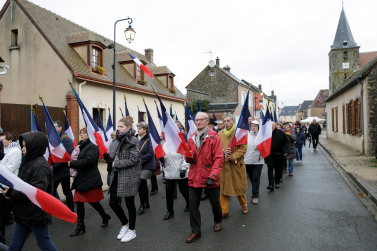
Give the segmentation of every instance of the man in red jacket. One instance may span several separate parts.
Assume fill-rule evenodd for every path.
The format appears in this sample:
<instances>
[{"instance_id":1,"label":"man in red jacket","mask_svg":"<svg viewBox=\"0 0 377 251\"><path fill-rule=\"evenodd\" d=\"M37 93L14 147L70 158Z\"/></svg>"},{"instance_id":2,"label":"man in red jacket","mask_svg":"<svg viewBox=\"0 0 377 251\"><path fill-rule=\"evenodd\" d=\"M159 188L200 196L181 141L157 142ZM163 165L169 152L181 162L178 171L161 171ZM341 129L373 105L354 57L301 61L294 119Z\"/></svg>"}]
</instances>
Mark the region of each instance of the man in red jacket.
<instances>
[{"instance_id":1,"label":"man in red jacket","mask_svg":"<svg viewBox=\"0 0 377 251\"><path fill-rule=\"evenodd\" d=\"M199 209L200 201L203 188L205 188L207 196L212 206L212 210L214 215L214 231L217 232L221 231L222 225L222 212L219 199L219 175L224 162L224 158L220 139L216 132L215 132L208 127L209 119L207 114L199 111L196 115L195 120L197 130L193 136L188 141L188 146L193 155L193 159L186 157L186 162L191 164L188 175L189 191L190 226L192 230L192 234L186 239L186 243L191 243L201 237L201 217Z\"/></svg>"}]
</instances>

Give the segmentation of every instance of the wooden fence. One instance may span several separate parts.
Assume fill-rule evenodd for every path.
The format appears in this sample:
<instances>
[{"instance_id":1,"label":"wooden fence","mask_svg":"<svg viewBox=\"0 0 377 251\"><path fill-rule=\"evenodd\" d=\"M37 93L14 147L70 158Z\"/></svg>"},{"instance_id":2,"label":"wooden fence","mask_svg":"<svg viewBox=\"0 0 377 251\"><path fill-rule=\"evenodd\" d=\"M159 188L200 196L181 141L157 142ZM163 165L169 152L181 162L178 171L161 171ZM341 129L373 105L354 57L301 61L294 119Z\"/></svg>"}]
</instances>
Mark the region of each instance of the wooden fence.
<instances>
[{"instance_id":1,"label":"wooden fence","mask_svg":"<svg viewBox=\"0 0 377 251\"><path fill-rule=\"evenodd\" d=\"M31 105L11 104L1 103L1 126L4 131L9 131L14 133L18 136L23 133L31 131ZM64 108L52 107L47 107L50 115L53 121L58 120L62 121L64 125L64 122L65 119L63 111ZM43 133L47 133L46 132L44 121L44 114L42 105L35 104L33 107L35 109L37 120L41 128Z\"/></svg>"}]
</instances>

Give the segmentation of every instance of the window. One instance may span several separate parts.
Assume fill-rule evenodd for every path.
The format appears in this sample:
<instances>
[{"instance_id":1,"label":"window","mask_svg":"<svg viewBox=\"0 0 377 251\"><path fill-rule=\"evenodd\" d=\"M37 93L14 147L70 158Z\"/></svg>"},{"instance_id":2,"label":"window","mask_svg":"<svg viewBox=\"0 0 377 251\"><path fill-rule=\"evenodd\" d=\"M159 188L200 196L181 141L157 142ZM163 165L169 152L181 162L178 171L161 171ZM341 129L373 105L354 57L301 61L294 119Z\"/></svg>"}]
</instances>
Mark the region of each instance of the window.
<instances>
[{"instance_id":1,"label":"window","mask_svg":"<svg viewBox=\"0 0 377 251\"><path fill-rule=\"evenodd\" d=\"M137 65L137 80L141 80L141 70L140 66Z\"/></svg>"},{"instance_id":2,"label":"window","mask_svg":"<svg viewBox=\"0 0 377 251\"><path fill-rule=\"evenodd\" d=\"M360 135L362 134L361 121L361 105L360 98L357 98L355 102L355 134Z\"/></svg>"},{"instance_id":3,"label":"window","mask_svg":"<svg viewBox=\"0 0 377 251\"><path fill-rule=\"evenodd\" d=\"M210 76L215 76L215 72L213 71L211 71L210 74Z\"/></svg>"},{"instance_id":4,"label":"window","mask_svg":"<svg viewBox=\"0 0 377 251\"><path fill-rule=\"evenodd\" d=\"M290 120L293 121L293 116L290 116Z\"/></svg>"},{"instance_id":5,"label":"window","mask_svg":"<svg viewBox=\"0 0 377 251\"><path fill-rule=\"evenodd\" d=\"M103 125L104 111L106 109L99 109L100 111L98 112L98 108L94 108L92 109L93 119L97 126L98 125L99 127L99 112L100 114L102 123Z\"/></svg>"},{"instance_id":6,"label":"window","mask_svg":"<svg viewBox=\"0 0 377 251\"><path fill-rule=\"evenodd\" d=\"M245 92L241 92L241 104L243 105L245 101L246 97L246 96Z\"/></svg>"},{"instance_id":7,"label":"window","mask_svg":"<svg viewBox=\"0 0 377 251\"><path fill-rule=\"evenodd\" d=\"M141 122L140 117L140 116L145 120L143 121L147 121L145 119L145 114L147 113L143 112L140 112L139 116L138 117L138 123L140 123Z\"/></svg>"},{"instance_id":8,"label":"window","mask_svg":"<svg viewBox=\"0 0 377 251\"><path fill-rule=\"evenodd\" d=\"M94 48L92 48L92 67L91 65L92 69L93 69L97 68L100 64L99 65L100 59L100 53L98 49Z\"/></svg>"},{"instance_id":9,"label":"window","mask_svg":"<svg viewBox=\"0 0 377 251\"><path fill-rule=\"evenodd\" d=\"M343 54L343 58L344 60L348 60L348 53L346 50Z\"/></svg>"},{"instance_id":10,"label":"window","mask_svg":"<svg viewBox=\"0 0 377 251\"><path fill-rule=\"evenodd\" d=\"M345 72L344 77L344 79L347 79L347 74Z\"/></svg>"},{"instance_id":11,"label":"window","mask_svg":"<svg viewBox=\"0 0 377 251\"><path fill-rule=\"evenodd\" d=\"M343 104L342 107L342 133L345 134L346 132L345 117L345 104Z\"/></svg>"},{"instance_id":12,"label":"window","mask_svg":"<svg viewBox=\"0 0 377 251\"><path fill-rule=\"evenodd\" d=\"M343 47L344 47L348 46L348 42L346 41L343 42Z\"/></svg>"},{"instance_id":13,"label":"window","mask_svg":"<svg viewBox=\"0 0 377 251\"><path fill-rule=\"evenodd\" d=\"M249 107L252 108L252 104L253 100L252 101L252 97L249 93Z\"/></svg>"},{"instance_id":14,"label":"window","mask_svg":"<svg viewBox=\"0 0 377 251\"><path fill-rule=\"evenodd\" d=\"M11 47L15 47L18 46L18 30L16 29L14 30L12 30L11 33Z\"/></svg>"},{"instance_id":15,"label":"window","mask_svg":"<svg viewBox=\"0 0 377 251\"><path fill-rule=\"evenodd\" d=\"M338 107L335 107L335 132L338 132Z\"/></svg>"},{"instance_id":16,"label":"window","mask_svg":"<svg viewBox=\"0 0 377 251\"><path fill-rule=\"evenodd\" d=\"M350 103L346 104L348 105L347 118L347 133L353 135L357 134L356 133L356 109L355 100L351 100Z\"/></svg>"}]
</instances>

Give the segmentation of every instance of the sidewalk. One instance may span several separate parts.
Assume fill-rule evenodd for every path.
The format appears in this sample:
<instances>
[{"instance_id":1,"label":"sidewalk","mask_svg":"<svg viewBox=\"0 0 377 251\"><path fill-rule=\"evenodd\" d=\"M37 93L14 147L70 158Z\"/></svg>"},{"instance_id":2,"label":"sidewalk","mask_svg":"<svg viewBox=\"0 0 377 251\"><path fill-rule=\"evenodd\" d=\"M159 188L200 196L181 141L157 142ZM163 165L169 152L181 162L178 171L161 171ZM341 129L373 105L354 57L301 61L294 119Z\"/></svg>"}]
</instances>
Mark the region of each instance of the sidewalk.
<instances>
[{"instance_id":1,"label":"sidewalk","mask_svg":"<svg viewBox=\"0 0 377 251\"><path fill-rule=\"evenodd\" d=\"M331 156L334 160L337 163L365 194L367 196L372 200L375 205L377 205L377 164L370 161L376 158L372 156L365 156L359 151L355 149L334 140L326 138L326 134L323 135L320 135L319 143L323 150Z\"/></svg>"}]
</instances>

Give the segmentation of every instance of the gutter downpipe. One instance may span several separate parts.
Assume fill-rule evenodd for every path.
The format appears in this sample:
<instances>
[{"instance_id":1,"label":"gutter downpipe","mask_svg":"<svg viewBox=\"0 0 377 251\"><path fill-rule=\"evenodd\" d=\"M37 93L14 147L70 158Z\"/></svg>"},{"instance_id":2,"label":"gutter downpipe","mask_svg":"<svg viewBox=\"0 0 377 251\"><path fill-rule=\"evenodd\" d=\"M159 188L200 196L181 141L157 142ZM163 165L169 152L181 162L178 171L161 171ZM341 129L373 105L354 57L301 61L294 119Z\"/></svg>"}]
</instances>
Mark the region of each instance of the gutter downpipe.
<instances>
[{"instance_id":1,"label":"gutter downpipe","mask_svg":"<svg viewBox=\"0 0 377 251\"><path fill-rule=\"evenodd\" d=\"M82 86L86 84L86 81L83 82L79 84L79 89L78 87L79 91L79 98L82 99L81 90ZM82 127L82 123L80 119L79 120L79 131Z\"/></svg>"},{"instance_id":2,"label":"gutter downpipe","mask_svg":"<svg viewBox=\"0 0 377 251\"><path fill-rule=\"evenodd\" d=\"M364 136L364 117L363 110L364 112L363 105L363 83L359 80L363 77L361 76L360 75L357 79L357 83L358 81L360 85L360 93L361 115L361 126L362 136L361 134L362 140L362 153L364 156L365 152L365 148L364 141L365 141Z\"/></svg>"}]
</instances>

